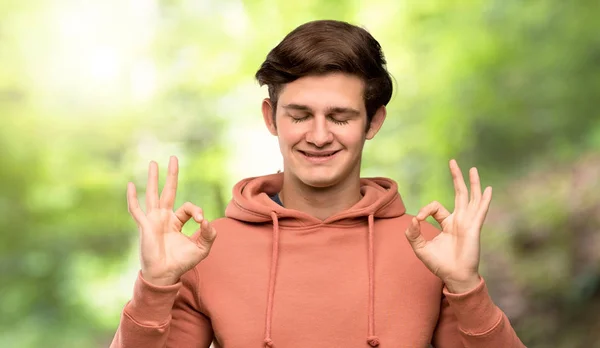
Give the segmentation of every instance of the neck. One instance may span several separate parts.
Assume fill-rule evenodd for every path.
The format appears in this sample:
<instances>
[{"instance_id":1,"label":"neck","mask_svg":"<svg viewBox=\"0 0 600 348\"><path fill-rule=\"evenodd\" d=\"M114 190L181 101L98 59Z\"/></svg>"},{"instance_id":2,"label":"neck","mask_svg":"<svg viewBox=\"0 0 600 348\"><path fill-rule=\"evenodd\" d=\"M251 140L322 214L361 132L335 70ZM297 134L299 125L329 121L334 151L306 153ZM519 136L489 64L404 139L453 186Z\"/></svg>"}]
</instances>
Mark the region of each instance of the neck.
<instances>
[{"instance_id":1,"label":"neck","mask_svg":"<svg viewBox=\"0 0 600 348\"><path fill-rule=\"evenodd\" d=\"M322 188L312 187L303 183L297 178L290 175L284 171L284 180L282 189L280 193L280 198L286 208L301 211L322 220L348 209L357 203L362 197L360 193L360 178L359 174L349 176L347 179L333 186Z\"/></svg>"}]
</instances>

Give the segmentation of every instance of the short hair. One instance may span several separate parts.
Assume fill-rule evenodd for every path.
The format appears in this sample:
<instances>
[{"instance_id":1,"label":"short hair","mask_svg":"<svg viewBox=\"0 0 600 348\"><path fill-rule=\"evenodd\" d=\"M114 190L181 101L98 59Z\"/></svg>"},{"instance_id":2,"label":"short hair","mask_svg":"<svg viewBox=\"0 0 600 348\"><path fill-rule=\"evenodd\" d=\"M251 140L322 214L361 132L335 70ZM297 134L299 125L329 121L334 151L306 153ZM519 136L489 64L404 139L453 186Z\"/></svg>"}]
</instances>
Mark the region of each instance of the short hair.
<instances>
[{"instance_id":1,"label":"short hair","mask_svg":"<svg viewBox=\"0 0 600 348\"><path fill-rule=\"evenodd\" d=\"M292 31L274 48L270 51L255 76L261 86L267 85L269 96L275 110L279 94L284 85L304 76L315 75L322 75L335 72L340 72L355 75L364 81L364 99L367 116L367 125L369 125L376 111L390 101L393 89L391 77L386 67L386 61L379 42L365 29L345 22L333 20L318 20L303 24Z\"/></svg>"}]
</instances>

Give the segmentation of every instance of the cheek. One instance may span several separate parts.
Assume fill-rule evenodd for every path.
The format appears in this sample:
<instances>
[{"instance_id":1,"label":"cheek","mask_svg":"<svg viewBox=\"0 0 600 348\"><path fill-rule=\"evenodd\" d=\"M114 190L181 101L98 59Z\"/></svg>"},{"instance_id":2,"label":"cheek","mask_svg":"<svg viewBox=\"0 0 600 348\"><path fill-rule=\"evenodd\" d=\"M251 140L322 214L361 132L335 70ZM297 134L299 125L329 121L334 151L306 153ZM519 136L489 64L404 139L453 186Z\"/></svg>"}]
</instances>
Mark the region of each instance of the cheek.
<instances>
[{"instance_id":1,"label":"cheek","mask_svg":"<svg viewBox=\"0 0 600 348\"><path fill-rule=\"evenodd\" d=\"M360 129L353 129L351 130L346 130L338 132L335 135L336 139L346 147L349 148L361 148L365 141L365 133Z\"/></svg>"},{"instance_id":2,"label":"cheek","mask_svg":"<svg viewBox=\"0 0 600 348\"><path fill-rule=\"evenodd\" d=\"M304 131L303 133L302 127L281 127L278 131L279 144L283 147L289 147L293 146L298 143L302 140L304 136Z\"/></svg>"}]
</instances>

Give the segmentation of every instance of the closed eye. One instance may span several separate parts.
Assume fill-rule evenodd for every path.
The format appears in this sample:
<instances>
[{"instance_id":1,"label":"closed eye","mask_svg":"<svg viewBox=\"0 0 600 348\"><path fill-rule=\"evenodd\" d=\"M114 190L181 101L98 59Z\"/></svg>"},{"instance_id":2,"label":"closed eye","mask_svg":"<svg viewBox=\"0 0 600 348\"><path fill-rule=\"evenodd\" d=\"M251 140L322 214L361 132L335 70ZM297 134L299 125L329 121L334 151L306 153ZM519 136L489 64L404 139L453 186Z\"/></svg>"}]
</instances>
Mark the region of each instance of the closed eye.
<instances>
[{"instance_id":1,"label":"closed eye","mask_svg":"<svg viewBox=\"0 0 600 348\"><path fill-rule=\"evenodd\" d=\"M332 117L330 119L334 124L339 125L344 125L348 124L348 120L339 120Z\"/></svg>"},{"instance_id":2,"label":"closed eye","mask_svg":"<svg viewBox=\"0 0 600 348\"><path fill-rule=\"evenodd\" d=\"M304 116L296 116L290 115L293 123L298 123L306 120L310 117L308 115Z\"/></svg>"}]
</instances>

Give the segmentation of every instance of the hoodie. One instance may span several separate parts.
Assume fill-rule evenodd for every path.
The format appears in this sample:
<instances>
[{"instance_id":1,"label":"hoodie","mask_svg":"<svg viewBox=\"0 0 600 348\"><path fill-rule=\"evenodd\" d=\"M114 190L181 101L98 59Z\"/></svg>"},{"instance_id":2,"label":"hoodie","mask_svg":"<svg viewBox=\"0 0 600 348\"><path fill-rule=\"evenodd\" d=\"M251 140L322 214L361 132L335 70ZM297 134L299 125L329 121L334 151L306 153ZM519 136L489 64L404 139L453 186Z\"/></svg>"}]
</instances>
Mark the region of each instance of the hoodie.
<instances>
[{"instance_id":1,"label":"hoodie","mask_svg":"<svg viewBox=\"0 0 600 348\"><path fill-rule=\"evenodd\" d=\"M502 348L523 347L504 313L492 302L483 279L475 289L463 294L452 294L445 288L440 279L430 272L415 255L404 234L412 218L406 212L395 182L385 178L361 178L361 200L349 209L322 220L301 212L283 207L270 198L282 189L283 173L241 180L233 189L233 197L226 210L225 217L211 222L217 231L217 237L207 258L183 275L179 283L169 286L152 286L138 274L132 299L125 306L118 329L111 345L115 348L209 347L212 343L216 348L259 347L293 348L318 347L418 347L457 348L461 347ZM430 240L440 231L425 222L421 232Z\"/></svg>"}]
</instances>

